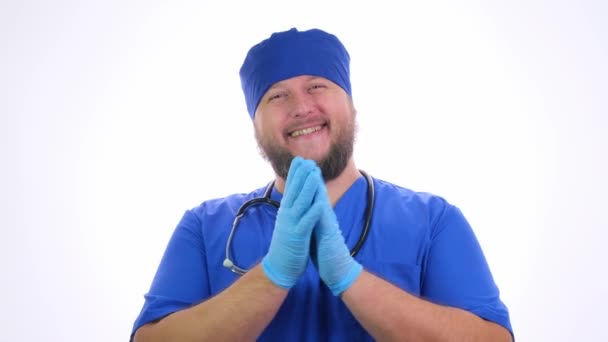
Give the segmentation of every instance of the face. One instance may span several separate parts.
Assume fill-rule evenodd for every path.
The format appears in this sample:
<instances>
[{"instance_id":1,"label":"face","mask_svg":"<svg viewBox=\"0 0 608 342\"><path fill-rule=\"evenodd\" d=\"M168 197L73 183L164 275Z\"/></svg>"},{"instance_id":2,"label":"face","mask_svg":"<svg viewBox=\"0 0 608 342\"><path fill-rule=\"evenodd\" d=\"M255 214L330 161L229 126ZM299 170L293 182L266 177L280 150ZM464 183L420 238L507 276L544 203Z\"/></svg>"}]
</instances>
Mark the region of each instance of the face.
<instances>
[{"instance_id":1,"label":"face","mask_svg":"<svg viewBox=\"0 0 608 342\"><path fill-rule=\"evenodd\" d=\"M269 161L276 174L286 180L291 161L296 156L315 160L321 169L325 180L332 180L341 174L352 156L356 128L355 119L356 113L350 96L338 85L324 78L309 76L299 76L276 83L264 94L257 108L254 120L256 139L263 157Z\"/></svg>"}]
</instances>

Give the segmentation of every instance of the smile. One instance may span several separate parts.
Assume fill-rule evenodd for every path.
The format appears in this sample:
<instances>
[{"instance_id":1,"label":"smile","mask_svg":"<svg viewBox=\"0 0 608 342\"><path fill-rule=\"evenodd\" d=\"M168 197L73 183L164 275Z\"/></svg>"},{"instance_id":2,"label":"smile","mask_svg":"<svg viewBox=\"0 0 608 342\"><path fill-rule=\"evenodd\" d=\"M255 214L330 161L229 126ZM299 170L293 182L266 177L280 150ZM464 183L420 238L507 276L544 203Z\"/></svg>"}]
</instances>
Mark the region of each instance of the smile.
<instances>
[{"instance_id":1,"label":"smile","mask_svg":"<svg viewBox=\"0 0 608 342\"><path fill-rule=\"evenodd\" d=\"M325 126L323 125L318 125L320 126L316 126L298 130L294 131L289 134L292 137L296 137L311 134L320 130Z\"/></svg>"}]
</instances>

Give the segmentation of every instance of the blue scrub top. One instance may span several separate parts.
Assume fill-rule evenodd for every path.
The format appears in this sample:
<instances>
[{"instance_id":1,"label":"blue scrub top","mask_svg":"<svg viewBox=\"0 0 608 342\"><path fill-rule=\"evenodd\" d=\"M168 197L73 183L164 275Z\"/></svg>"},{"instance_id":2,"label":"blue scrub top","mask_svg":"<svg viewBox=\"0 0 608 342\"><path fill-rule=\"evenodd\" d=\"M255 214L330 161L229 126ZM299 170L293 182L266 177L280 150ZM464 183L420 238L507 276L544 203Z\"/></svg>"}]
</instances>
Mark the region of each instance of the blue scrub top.
<instances>
[{"instance_id":1,"label":"blue scrub top","mask_svg":"<svg viewBox=\"0 0 608 342\"><path fill-rule=\"evenodd\" d=\"M367 239L355 258L368 271L412 294L438 304L460 308L503 326L512 332L508 310L502 301L481 248L469 224L459 209L442 198L432 194L415 192L382 180L374 179L376 202ZM236 213L241 205L248 200L263 195L264 187L248 194L240 194L207 201L185 213L171 237L141 311L133 326L133 333L142 325L201 302L218 293L240 277L223 266L226 244ZM373 341L371 337L356 320L339 298L332 295L320 279L313 265L309 263L307 270L289 294L273 320L257 340L262 341L288 340L293 341ZM268 204L249 208L240 222L233 238L232 247L232 259L239 267L249 269L256 265L266 253L270 242L277 210ZM339 200L334 209L349 249L355 245L363 228L366 203L367 184L364 177L360 177ZM282 195L275 188L270 197L280 202Z\"/></svg>"}]
</instances>

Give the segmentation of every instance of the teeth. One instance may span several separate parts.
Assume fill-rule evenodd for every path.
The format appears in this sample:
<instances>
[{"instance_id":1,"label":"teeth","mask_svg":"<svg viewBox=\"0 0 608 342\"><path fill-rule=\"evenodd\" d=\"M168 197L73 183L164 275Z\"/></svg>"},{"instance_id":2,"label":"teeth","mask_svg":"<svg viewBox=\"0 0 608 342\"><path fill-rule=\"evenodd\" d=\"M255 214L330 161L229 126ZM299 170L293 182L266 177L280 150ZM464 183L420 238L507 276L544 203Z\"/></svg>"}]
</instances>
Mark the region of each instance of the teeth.
<instances>
[{"instance_id":1,"label":"teeth","mask_svg":"<svg viewBox=\"0 0 608 342\"><path fill-rule=\"evenodd\" d=\"M320 126L316 126L318 127L313 127L295 131L292 133L291 134L292 137L297 137L303 135L310 134L320 130L322 127Z\"/></svg>"}]
</instances>

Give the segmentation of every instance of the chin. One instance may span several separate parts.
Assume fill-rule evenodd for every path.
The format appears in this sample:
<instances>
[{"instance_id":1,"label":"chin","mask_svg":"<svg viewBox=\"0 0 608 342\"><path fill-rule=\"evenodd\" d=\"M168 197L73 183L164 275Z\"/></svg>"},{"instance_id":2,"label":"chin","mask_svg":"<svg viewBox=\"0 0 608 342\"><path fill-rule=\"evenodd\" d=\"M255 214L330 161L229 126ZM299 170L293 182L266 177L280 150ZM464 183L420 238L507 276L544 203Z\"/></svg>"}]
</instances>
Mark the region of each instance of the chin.
<instances>
[{"instance_id":1,"label":"chin","mask_svg":"<svg viewBox=\"0 0 608 342\"><path fill-rule=\"evenodd\" d=\"M299 156L306 159L314 160L318 162L325 159L329 155L330 149L330 147L322 148L315 146L314 148L308 149L302 149L299 151L292 151L291 153L295 156Z\"/></svg>"},{"instance_id":2,"label":"chin","mask_svg":"<svg viewBox=\"0 0 608 342\"><path fill-rule=\"evenodd\" d=\"M313 160L314 161L318 164L322 161L327 157L327 154L325 152L324 154L320 153L303 153L297 154L297 153L293 155L295 156L299 156L305 159Z\"/></svg>"}]
</instances>

